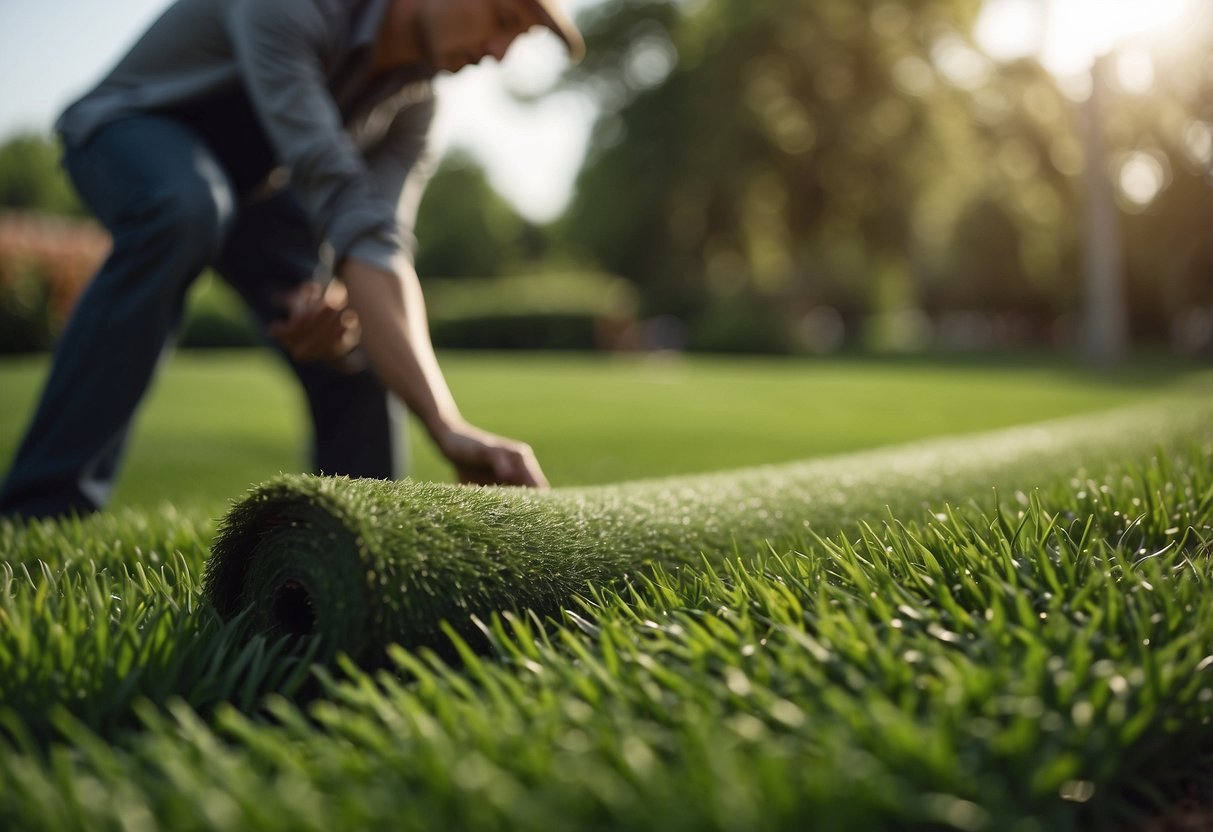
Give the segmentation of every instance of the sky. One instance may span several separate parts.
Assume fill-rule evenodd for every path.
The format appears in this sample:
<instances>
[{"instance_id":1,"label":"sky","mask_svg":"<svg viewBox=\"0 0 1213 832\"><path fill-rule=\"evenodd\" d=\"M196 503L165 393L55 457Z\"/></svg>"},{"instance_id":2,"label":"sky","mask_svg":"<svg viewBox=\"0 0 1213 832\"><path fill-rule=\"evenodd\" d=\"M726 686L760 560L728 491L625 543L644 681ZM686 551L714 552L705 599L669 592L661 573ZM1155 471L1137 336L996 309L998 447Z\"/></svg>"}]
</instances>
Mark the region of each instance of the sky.
<instances>
[{"instance_id":1,"label":"sky","mask_svg":"<svg viewBox=\"0 0 1213 832\"><path fill-rule=\"evenodd\" d=\"M433 137L438 148L465 147L483 163L492 185L529 218L540 223L557 217L565 207L584 153L596 111L591 100L575 91L556 92L524 106L509 94L510 89L532 94L547 91L568 64L561 45L552 33L535 31L518 40L501 66L489 61L438 80L439 109ZM0 0L0 139L20 130L47 132L58 112L98 80L171 0ZM1082 72L1092 55L1137 29L1181 23L1185 12L1200 0L985 0L975 36L982 49L993 59L1011 59L1036 52L1050 69L1060 74ZM953 49L952 61L962 77L973 58ZM602 0L565 0L573 14Z\"/></svg>"}]
</instances>

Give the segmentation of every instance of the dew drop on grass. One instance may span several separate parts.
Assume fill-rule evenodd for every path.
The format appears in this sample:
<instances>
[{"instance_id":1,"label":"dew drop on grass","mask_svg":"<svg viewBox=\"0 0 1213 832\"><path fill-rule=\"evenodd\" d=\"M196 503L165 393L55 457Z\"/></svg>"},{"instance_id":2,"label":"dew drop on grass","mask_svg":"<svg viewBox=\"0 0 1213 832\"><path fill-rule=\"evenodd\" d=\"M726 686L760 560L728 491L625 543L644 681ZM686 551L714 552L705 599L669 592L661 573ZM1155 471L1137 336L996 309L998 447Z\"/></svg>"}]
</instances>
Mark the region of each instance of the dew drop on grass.
<instances>
[{"instance_id":1,"label":"dew drop on grass","mask_svg":"<svg viewBox=\"0 0 1213 832\"><path fill-rule=\"evenodd\" d=\"M1094 782L1083 780L1072 780L1063 783L1059 789L1059 796L1064 800L1073 802L1084 803L1090 800L1094 796L1095 790Z\"/></svg>"},{"instance_id":2,"label":"dew drop on grass","mask_svg":"<svg viewBox=\"0 0 1213 832\"><path fill-rule=\"evenodd\" d=\"M741 713L729 718L726 724L740 739L750 742L757 742L763 740L767 733L766 725L760 720L749 714Z\"/></svg>"},{"instance_id":3,"label":"dew drop on grass","mask_svg":"<svg viewBox=\"0 0 1213 832\"><path fill-rule=\"evenodd\" d=\"M948 795L934 794L925 797L928 809L936 818L944 822L953 828L961 830L976 830L984 828L987 824L989 819L987 813L977 804Z\"/></svg>"},{"instance_id":4,"label":"dew drop on grass","mask_svg":"<svg viewBox=\"0 0 1213 832\"><path fill-rule=\"evenodd\" d=\"M575 753L584 753L590 751L592 747L592 743L586 734L579 729L571 729L562 734L556 743L565 750Z\"/></svg>"},{"instance_id":5,"label":"dew drop on grass","mask_svg":"<svg viewBox=\"0 0 1213 832\"><path fill-rule=\"evenodd\" d=\"M781 699L774 702L770 709L771 717L790 728L797 728L803 725L805 721L805 716L803 711L793 703L785 699Z\"/></svg>"},{"instance_id":6,"label":"dew drop on grass","mask_svg":"<svg viewBox=\"0 0 1213 832\"><path fill-rule=\"evenodd\" d=\"M748 697L752 692L753 688L746 674L738 668L734 667L727 667L724 672L726 686L730 692L739 697Z\"/></svg>"},{"instance_id":7,"label":"dew drop on grass","mask_svg":"<svg viewBox=\"0 0 1213 832\"><path fill-rule=\"evenodd\" d=\"M654 766L656 762L656 757L648 746L640 738L632 736L624 740L622 749L623 757L631 769L640 774L647 774Z\"/></svg>"}]
</instances>

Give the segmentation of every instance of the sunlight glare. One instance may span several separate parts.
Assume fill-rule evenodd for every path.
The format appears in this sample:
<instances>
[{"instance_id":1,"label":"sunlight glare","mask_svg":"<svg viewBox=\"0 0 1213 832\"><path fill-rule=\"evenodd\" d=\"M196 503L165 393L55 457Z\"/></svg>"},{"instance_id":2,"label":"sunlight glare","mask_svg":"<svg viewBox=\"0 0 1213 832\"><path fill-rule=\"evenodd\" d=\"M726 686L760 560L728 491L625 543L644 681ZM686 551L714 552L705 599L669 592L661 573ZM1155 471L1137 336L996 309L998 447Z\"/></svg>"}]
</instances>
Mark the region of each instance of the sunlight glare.
<instances>
[{"instance_id":1,"label":"sunlight glare","mask_svg":"<svg viewBox=\"0 0 1213 832\"><path fill-rule=\"evenodd\" d=\"M1107 53L1120 44L1137 36L1149 34L1158 35L1178 23L1193 7L1193 0L1052 0L1047 7L1047 18L1041 59L1046 68L1058 75L1087 72L1096 58Z\"/></svg>"},{"instance_id":2,"label":"sunlight glare","mask_svg":"<svg viewBox=\"0 0 1213 832\"><path fill-rule=\"evenodd\" d=\"M987 0L982 9L975 24L974 35L976 41L987 55L998 61L1010 62L1034 54L1043 37L1043 17L1039 0Z\"/></svg>"},{"instance_id":3,"label":"sunlight glare","mask_svg":"<svg viewBox=\"0 0 1213 832\"><path fill-rule=\"evenodd\" d=\"M1134 206L1141 208L1150 204L1166 184L1166 170L1156 156L1147 152L1138 151L1128 155L1120 167L1118 182L1121 192Z\"/></svg>"},{"instance_id":4,"label":"sunlight glare","mask_svg":"<svg viewBox=\"0 0 1213 832\"><path fill-rule=\"evenodd\" d=\"M1182 139L1182 146L1190 161L1204 170L1213 163L1213 126L1203 121L1193 121L1185 128Z\"/></svg>"},{"instance_id":5,"label":"sunlight glare","mask_svg":"<svg viewBox=\"0 0 1213 832\"><path fill-rule=\"evenodd\" d=\"M1153 57L1149 51L1140 47L1131 47L1123 50L1116 59L1116 78L1120 87L1126 91L1137 94L1146 94L1153 84L1155 76Z\"/></svg>"}]
</instances>

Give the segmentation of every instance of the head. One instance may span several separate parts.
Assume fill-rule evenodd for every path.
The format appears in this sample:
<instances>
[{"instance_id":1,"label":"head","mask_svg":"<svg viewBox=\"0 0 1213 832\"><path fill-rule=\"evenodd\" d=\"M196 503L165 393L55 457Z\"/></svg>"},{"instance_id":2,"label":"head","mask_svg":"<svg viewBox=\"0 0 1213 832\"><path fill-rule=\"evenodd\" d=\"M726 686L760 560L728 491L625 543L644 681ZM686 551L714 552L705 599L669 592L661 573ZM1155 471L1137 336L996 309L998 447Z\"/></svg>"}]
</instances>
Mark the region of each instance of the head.
<instances>
[{"instance_id":1,"label":"head","mask_svg":"<svg viewBox=\"0 0 1213 832\"><path fill-rule=\"evenodd\" d=\"M536 26L546 26L556 32L566 43L576 58L582 45L576 31L559 10L556 0L416 0L413 21L421 57L435 69L454 72L467 65L475 64L488 56L500 61L518 36Z\"/></svg>"}]
</instances>

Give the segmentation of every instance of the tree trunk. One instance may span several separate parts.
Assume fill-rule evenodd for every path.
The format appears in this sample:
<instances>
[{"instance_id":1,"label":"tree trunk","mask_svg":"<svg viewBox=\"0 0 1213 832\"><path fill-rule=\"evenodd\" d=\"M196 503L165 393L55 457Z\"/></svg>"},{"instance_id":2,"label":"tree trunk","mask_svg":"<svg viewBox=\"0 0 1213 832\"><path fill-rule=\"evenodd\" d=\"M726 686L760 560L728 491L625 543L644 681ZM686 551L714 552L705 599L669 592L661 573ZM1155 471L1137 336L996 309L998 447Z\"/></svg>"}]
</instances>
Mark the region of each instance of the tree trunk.
<instances>
[{"instance_id":1,"label":"tree trunk","mask_svg":"<svg viewBox=\"0 0 1213 832\"><path fill-rule=\"evenodd\" d=\"M1081 346L1082 359L1089 365L1108 368L1122 363L1127 351L1127 321L1123 256L1120 234L1119 219L1107 156L1103 108L1107 87L1106 74L1109 69L1109 56L1097 58L1091 69L1091 93L1083 108L1085 154L1086 228Z\"/></svg>"}]
</instances>

